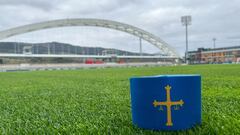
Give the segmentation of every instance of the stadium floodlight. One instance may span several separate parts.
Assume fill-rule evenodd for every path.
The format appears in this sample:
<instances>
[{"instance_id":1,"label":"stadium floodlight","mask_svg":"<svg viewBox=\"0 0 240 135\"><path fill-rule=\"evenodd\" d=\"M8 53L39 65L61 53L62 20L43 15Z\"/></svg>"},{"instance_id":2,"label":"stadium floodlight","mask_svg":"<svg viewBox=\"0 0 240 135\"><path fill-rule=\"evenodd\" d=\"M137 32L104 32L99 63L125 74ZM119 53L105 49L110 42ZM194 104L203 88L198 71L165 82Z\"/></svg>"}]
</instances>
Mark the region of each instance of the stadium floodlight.
<instances>
[{"instance_id":1,"label":"stadium floodlight","mask_svg":"<svg viewBox=\"0 0 240 135\"><path fill-rule=\"evenodd\" d=\"M186 47L185 58L185 62L188 63L188 25L191 25L192 20L191 16L182 16L181 19L182 25L186 27Z\"/></svg>"},{"instance_id":2,"label":"stadium floodlight","mask_svg":"<svg viewBox=\"0 0 240 135\"><path fill-rule=\"evenodd\" d=\"M181 21L184 26L189 25L191 25L192 18L190 17L192 16L182 16L181 19Z\"/></svg>"}]
</instances>

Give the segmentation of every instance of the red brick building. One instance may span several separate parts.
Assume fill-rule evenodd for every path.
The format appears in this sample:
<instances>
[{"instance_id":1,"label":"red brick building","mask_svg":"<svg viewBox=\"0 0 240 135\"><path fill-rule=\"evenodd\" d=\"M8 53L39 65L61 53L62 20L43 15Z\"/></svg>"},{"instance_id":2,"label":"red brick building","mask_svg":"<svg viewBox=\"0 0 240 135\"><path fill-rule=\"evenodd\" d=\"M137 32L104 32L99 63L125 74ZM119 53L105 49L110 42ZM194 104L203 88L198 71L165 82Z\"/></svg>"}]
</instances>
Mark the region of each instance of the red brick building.
<instances>
[{"instance_id":1,"label":"red brick building","mask_svg":"<svg viewBox=\"0 0 240 135\"><path fill-rule=\"evenodd\" d=\"M202 64L219 63L240 63L240 46L233 46L233 47L215 48L216 49L206 48L198 48L198 50L196 51L192 51L188 52L189 58L189 63L192 64Z\"/></svg>"}]
</instances>

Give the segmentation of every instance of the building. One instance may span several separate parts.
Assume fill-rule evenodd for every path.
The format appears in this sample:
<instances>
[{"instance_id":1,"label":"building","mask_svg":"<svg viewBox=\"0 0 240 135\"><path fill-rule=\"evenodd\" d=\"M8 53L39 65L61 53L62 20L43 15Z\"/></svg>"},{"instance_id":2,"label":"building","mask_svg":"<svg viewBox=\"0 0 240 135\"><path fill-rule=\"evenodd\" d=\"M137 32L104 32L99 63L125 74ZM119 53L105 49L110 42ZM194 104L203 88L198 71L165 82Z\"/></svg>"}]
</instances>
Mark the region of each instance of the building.
<instances>
[{"instance_id":1,"label":"building","mask_svg":"<svg viewBox=\"0 0 240 135\"><path fill-rule=\"evenodd\" d=\"M189 63L192 64L209 64L214 63L212 64L231 63L240 63L240 46L234 46L232 47L214 48L215 49L207 48L198 48L197 51L190 51L188 52L189 58Z\"/></svg>"}]
</instances>

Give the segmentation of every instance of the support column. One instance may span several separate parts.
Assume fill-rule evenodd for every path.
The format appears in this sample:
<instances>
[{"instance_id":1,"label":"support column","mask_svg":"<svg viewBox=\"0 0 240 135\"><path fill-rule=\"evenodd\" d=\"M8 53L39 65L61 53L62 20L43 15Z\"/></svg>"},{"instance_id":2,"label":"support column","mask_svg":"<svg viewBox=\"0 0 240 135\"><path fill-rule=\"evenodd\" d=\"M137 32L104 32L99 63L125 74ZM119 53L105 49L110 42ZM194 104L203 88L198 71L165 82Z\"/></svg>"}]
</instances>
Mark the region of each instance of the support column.
<instances>
[{"instance_id":1,"label":"support column","mask_svg":"<svg viewBox=\"0 0 240 135\"><path fill-rule=\"evenodd\" d=\"M139 43L140 47L139 45L140 48L139 49L140 53L139 51L141 57L142 55L142 38L140 36L139 41L140 45Z\"/></svg>"}]
</instances>

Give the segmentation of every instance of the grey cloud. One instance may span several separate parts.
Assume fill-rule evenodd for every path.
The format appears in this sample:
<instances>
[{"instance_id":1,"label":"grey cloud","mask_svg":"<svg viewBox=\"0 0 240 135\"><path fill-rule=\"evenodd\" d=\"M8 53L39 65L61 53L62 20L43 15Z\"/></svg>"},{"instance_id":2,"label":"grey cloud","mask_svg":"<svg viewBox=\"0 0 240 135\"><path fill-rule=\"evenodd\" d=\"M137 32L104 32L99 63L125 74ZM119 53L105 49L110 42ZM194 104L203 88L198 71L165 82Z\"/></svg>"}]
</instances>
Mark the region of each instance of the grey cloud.
<instances>
[{"instance_id":1,"label":"grey cloud","mask_svg":"<svg viewBox=\"0 0 240 135\"><path fill-rule=\"evenodd\" d=\"M227 38L230 37L240 37L240 33L238 29L240 25L240 1L236 0L229 1L227 0L209 0L207 1L197 0L130 0L82 0L12 0L0 1L0 12L6 14L1 16L0 29L10 28L10 27L48 20L64 18L97 18L108 19L130 24L139 27L152 33L160 37L174 47L183 54L185 50L185 32L183 27L180 22L180 16L191 14L193 19L192 24L189 28L189 41L190 49L195 49L198 47L212 47L212 37L217 37L217 45L222 46L230 46L237 45L237 39ZM130 44L137 44L137 39L128 35L123 33L119 34L118 32L107 32L99 30L103 33L99 36L93 36L100 33L92 31L88 33L80 32L78 33L90 37L91 41L98 41L107 46L138 51L137 46ZM77 45L77 39L70 38L75 35L69 31L68 34L64 40L71 43L74 39ZM155 48L150 49L146 48L146 51L155 51ZM52 30L48 30L50 34ZM123 48L122 44L126 44Z\"/></svg>"},{"instance_id":2,"label":"grey cloud","mask_svg":"<svg viewBox=\"0 0 240 135\"><path fill-rule=\"evenodd\" d=\"M37 8L45 10L49 10L53 8L54 8L54 6L57 2L59 0L2 0L1 2L0 0L0 5L3 6L28 6Z\"/></svg>"}]
</instances>

